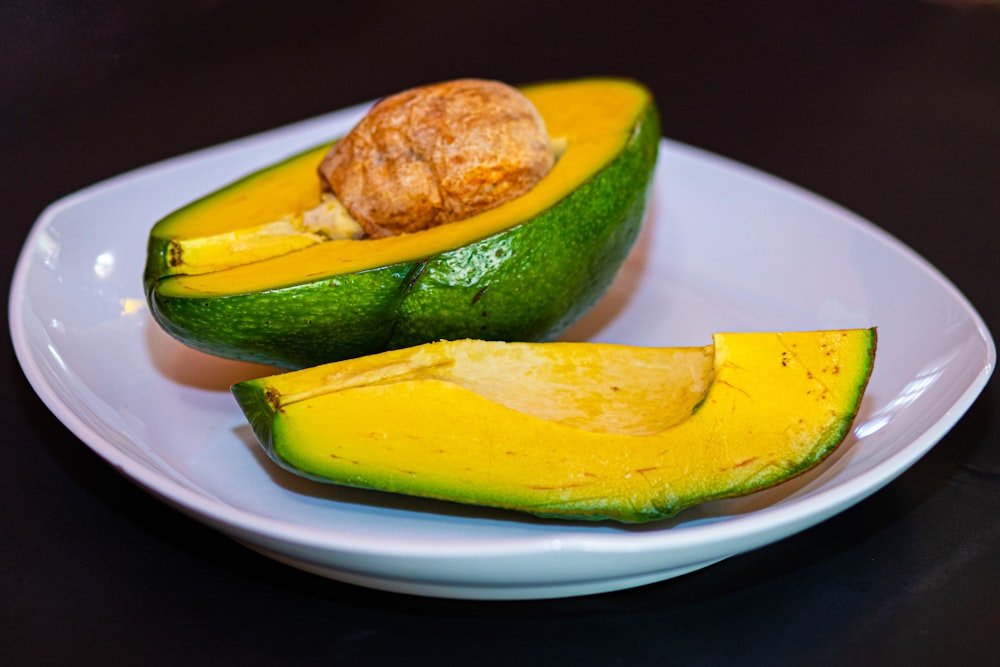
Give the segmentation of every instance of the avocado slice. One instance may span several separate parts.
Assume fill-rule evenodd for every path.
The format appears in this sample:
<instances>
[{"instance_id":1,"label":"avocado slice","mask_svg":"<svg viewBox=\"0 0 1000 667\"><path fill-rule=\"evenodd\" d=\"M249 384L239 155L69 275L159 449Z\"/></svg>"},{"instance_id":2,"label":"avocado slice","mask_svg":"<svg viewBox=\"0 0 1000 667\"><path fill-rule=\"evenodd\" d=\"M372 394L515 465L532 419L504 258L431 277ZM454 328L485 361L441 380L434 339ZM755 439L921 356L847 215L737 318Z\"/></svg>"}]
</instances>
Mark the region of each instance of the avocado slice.
<instances>
[{"instance_id":1,"label":"avocado slice","mask_svg":"<svg viewBox=\"0 0 1000 667\"><path fill-rule=\"evenodd\" d=\"M552 340L601 298L635 242L645 213L660 139L659 115L650 92L638 82L621 79L582 79L533 85L522 89L542 116L549 134L565 147L553 169L525 195L471 218L414 233L380 239L328 239L301 226L303 216L322 202L322 193L316 170L329 145L320 146L262 169L157 221L150 233L143 284L153 317L166 331L189 346L214 355L295 369L443 339L469 338L523 341Z\"/></svg>"},{"instance_id":2,"label":"avocado slice","mask_svg":"<svg viewBox=\"0 0 1000 667\"><path fill-rule=\"evenodd\" d=\"M544 517L641 522L672 516L683 509L708 500L743 495L778 484L817 465L844 440L857 413L874 363L876 332L874 328L831 331L714 334L712 345L683 348L649 348L597 343L511 343L470 340L436 342L239 383L231 389L261 445L276 463L299 475L319 481L521 511Z\"/></svg>"}]
</instances>

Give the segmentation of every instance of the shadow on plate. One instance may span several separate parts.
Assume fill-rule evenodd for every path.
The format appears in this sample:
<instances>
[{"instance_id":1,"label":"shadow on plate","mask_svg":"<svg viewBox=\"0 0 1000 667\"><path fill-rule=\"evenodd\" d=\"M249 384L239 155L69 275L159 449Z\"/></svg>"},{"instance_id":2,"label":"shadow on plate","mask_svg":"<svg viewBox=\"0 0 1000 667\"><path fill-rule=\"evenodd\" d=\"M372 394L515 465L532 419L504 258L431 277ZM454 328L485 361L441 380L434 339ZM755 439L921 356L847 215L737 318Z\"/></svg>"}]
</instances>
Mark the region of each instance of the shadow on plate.
<instances>
[{"instance_id":1,"label":"shadow on plate","mask_svg":"<svg viewBox=\"0 0 1000 667\"><path fill-rule=\"evenodd\" d=\"M280 369L265 365L229 360L206 354L188 347L168 334L154 322L147 312L147 322L145 328L145 336L152 365L161 375L176 383L198 389L228 392L230 387L237 382L277 373Z\"/></svg>"}]
</instances>

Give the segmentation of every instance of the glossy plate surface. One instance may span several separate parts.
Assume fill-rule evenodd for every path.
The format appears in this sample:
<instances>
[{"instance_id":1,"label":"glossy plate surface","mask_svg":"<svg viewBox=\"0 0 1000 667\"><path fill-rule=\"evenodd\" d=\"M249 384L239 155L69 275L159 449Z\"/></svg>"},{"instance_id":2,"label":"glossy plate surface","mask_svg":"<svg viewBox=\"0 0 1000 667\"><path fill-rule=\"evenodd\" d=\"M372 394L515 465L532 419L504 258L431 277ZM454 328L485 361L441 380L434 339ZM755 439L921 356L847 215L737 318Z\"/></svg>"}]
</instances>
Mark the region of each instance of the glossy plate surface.
<instances>
[{"instance_id":1,"label":"glossy plate surface","mask_svg":"<svg viewBox=\"0 0 1000 667\"><path fill-rule=\"evenodd\" d=\"M714 331L879 327L879 347L874 372L854 430L839 451L818 469L787 484L750 497L705 504L668 521L637 527L535 520L514 514L334 487L305 481L277 469L262 453L227 388L232 383L273 370L214 359L187 349L160 332L148 315L140 286L148 230L159 217L251 170L346 131L364 111L357 107L147 167L96 185L52 204L41 216L24 246L12 285L9 318L14 347L25 374L43 401L80 439L121 472L191 516L280 561L330 578L393 591L454 598L508 599L571 596L625 588L670 578L799 532L860 501L894 479L931 448L967 410L994 370L995 346L986 326L965 298L931 266L877 228L829 202L759 172L687 146L664 140L649 219L638 246L606 298L565 337L644 345L703 345Z\"/></svg>"}]
</instances>

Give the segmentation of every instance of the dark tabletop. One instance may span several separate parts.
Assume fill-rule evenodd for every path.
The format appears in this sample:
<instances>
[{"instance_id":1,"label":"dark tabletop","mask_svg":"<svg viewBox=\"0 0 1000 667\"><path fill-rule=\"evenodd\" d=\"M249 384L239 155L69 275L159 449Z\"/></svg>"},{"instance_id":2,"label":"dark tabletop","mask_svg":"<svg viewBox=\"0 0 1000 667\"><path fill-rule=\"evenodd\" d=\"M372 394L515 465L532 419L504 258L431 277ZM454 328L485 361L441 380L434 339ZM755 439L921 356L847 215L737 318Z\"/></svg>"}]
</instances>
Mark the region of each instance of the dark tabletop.
<instances>
[{"instance_id":1,"label":"dark tabletop","mask_svg":"<svg viewBox=\"0 0 1000 667\"><path fill-rule=\"evenodd\" d=\"M834 200L889 231L937 266L971 300L993 331L1000 330L997 271L1000 221L1000 10L911 1L608 2L286 2L191 0L172 2L10 0L0 3L0 230L4 268L9 276L25 236L45 205L84 186L148 163L316 115L423 83L467 74L517 83L590 74L628 75L648 83L659 101L665 135L758 167ZM311 576L264 558L165 506L113 470L55 419L32 392L8 344L2 390L3 455L0 465L0 654L5 664L163 663L506 664L986 664L1000 654L1000 398L990 385L956 426L924 459L870 499L804 533L674 580L630 590L574 599L506 603L436 600L374 591Z\"/></svg>"}]
</instances>

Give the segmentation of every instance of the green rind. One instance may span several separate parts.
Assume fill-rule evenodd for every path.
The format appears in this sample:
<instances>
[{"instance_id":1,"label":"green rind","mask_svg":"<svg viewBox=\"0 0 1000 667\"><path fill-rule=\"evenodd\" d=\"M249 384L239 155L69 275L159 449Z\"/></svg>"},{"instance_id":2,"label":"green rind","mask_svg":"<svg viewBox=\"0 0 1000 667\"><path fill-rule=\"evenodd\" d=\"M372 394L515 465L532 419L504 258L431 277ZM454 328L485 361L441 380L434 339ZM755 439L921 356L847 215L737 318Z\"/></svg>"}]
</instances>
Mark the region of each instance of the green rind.
<instances>
[{"instance_id":1,"label":"green rind","mask_svg":"<svg viewBox=\"0 0 1000 667\"><path fill-rule=\"evenodd\" d=\"M660 130L658 113L651 98L630 141L619 155L554 206L527 221L463 247L411 262L350 274L326 276L279 289L235 295L179 298L165 295L158 287L170 277L145 283L152 316L170 334L194 348L213 355L289 368L300 368L440 339L469 338L534 341L553 339L591 307L605 292L638 237L649 195L659 144Z\"/></svg>"},{"instance_id":2,"label":"green rind","mask_svg":"<svg viewBox=\"0 0 1000 667\"><path fill-rule=\"evenodd\" d=\"M169 298L154 290L148 293L152 315L167 332L193 348L217 356L289 368L303 368L324 362L361 356L386 349L399 304L405 295L407 284L419 266L411 264L401 264L262 292L205 298Z\"/></svg>"},{"instance_id":3,"label":"green rind","mask_svg":"<svg viewBox=\"0 0 1000 667\"><path fill-rule=\"evenodd\" d=\"M273 406L267 401L266 386L259 380L251 380L232 385L231 391L261 446L272 460L280 463L273 447L273 425L276 414Z\"/></svg>"}]
</instances>

